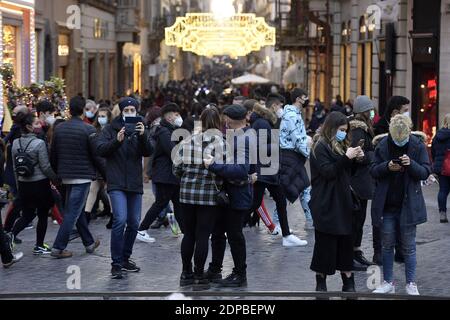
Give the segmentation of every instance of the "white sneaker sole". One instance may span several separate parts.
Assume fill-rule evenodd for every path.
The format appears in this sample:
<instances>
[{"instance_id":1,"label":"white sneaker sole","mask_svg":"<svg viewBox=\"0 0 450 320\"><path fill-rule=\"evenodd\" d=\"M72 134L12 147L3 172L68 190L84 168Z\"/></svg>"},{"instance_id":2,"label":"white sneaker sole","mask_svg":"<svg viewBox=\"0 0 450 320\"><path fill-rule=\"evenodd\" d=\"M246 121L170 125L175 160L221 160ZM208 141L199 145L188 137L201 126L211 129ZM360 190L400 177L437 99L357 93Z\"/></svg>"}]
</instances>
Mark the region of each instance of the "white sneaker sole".
<instances>
[{"instance_id":1,"label":"white sneaker sole","mask_svg":"<svg viewBox=\"0 0 450 320\"><path fill-rule=\"evenodd\" d=\"M296 244L298 243L283 243L283 247L304 247L308 245L308 243Z\"/></svg>"},{"instance_id":2,"label":"white sneaker sole","mask_svg":"<svg viewBox=\"0 0 450 320\"><path fill-rule=\"evenodd\" d=\"M153 239L150 239L138 236L137 239L138 240L145 243L152 243L156 242L156 240L152 238Z\"/></svg>"}]
</instances>

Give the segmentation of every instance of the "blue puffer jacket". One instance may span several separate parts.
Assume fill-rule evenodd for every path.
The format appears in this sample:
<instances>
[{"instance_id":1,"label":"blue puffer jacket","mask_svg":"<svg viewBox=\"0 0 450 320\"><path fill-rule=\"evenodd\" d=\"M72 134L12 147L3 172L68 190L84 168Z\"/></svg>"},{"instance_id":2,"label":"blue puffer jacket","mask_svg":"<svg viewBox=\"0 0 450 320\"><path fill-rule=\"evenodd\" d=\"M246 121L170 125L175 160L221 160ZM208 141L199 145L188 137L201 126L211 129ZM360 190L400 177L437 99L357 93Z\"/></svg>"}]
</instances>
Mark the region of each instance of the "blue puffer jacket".
<instances>
[{"instance_id":1,"label":"blue puffer jacket","mask_svg":"<svg viewBox=\"0 0 450 320\"><path fill-rule=\"evenodd\" d=\"M225 183L225 187L230 199L230 208L236 210L247 210L251 209L253 202L253 190L252 186L248 181L248 175L243 181L242 179L236 180L231 180L230 177L236 176L236 173L243 171L235 169L238 166L250 175L256 172L256 166L250 164L249 147L251 142L249 138L245 136L245 146L237 141L242 140L236 136L234 143L234 160L233 164L212 164L209 168L209 170L226 179ZM244 163L238 163L237 159L245 159ZM249 129L247 128L243 130L244 133Z\"/></svg>"},{"instance_id":2,"label":"blue puffer jacket","mask_svg":"<svg viewBox=\"0 0 450 320\"><path fill-rule=\"evenodd\" d=\"M427 215L426 208L421 186L421 181L427 179L431 172L431 168L428 154L424 142L414 135L411 134L407 154L411 160L411 164L407 169L405 173L405 195L401 213L400 222L401 226L414 226L427 222ZM375 151L374 160L371 166L370 172L372 176L376 181L376 185L374 197L372 203L372 224L375 226L382 226L382 221L383 213L389 187L390 177L390 172L388 168L388 164L392 159L388 147L388 139L386 136L378 145Z\"/></svg>"},{"instance_id":3,"label":"blue puffer jacket","mask_svg":"<svg viewBox=\"0 0 450 320\"><path fill-rule=\"evenodd\" d=\"M433 172L437 174L441 174L443 162L444 162L446 151L450 149L450 129L443 128L438 131L432 143L432 150L431 148L432 153L433 163Z\"/></svg>"}]
</instances>

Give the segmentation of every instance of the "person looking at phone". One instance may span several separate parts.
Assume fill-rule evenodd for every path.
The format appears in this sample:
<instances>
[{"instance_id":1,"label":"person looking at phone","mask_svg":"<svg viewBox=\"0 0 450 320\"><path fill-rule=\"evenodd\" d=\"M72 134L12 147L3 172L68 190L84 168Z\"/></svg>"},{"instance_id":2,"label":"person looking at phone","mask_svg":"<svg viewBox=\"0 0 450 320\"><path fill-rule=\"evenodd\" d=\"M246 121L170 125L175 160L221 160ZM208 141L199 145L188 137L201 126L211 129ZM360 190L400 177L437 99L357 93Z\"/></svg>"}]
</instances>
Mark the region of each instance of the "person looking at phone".
<instances>
[{"instance_id":1,"label":"person looking at phone","mask_svg":"<svg viewBox=\"0 0 450 320\"><path fill-rule=\"evenodd\" d=\"M130 259L137 234L141 216L143 188L143 169L142 165L143 157L149 157L153 151L151 145L148 133L141 117L136 118L139 102L132 98L123 98L118 105L122 113L102 130L96 141L96 146L98 154L106 159L106 175L107 187L111 202L114 217L111 236L112 279L122 279L122 272L139 272L140 268ZM134 132L127 132L126 123L135 123Z\"/></svg>"},{"instance_id":2,"label":"person looking at phone","mask_svg":"<svg viewBox=\"0 0 450 320\"><path fill-rule=\"evenodd\" d=\"M401 248L405 259L406 290L409 295L420 295L416 283L416 226L427 221L427 212L420 182L427 179L431 172L429 157L424 143L415 135L411 134L412 123L409 117L402 115L398 115L391 119L389 133L376 147L370 173L376 181L376 186L372 204L372 221L373 225L381 228L382 234L382 246L384 283L373 293L395 293L393 273L394 251L397 230L396 225L400 225Z\"/></svg>"},{"instance_id":3,"label":"person looking at phone","mask_svg":"<svg viewBox=\"0 0 450 320\"><path fill-rule=\"evenodd\" d=\"M353 271L366 271L367 267L374 264L366 259L361 248L363 233L363 229L366 218L368 200L372 199L374 187L373 180L370 174L370 165L373 157L374 147L371 140L374 138L373 124L373 120L375 116L375 108L371 99L366 96L358 96L355 100L353 107L354 119L350 121L350 125L351 147L361 147L364 153L364 157L357 158L351 177L351 186L360 204L353 214L353 244L354 250ZM381 250L375 250L374 260L381 261Z\"/></svg>"}]
</instances>

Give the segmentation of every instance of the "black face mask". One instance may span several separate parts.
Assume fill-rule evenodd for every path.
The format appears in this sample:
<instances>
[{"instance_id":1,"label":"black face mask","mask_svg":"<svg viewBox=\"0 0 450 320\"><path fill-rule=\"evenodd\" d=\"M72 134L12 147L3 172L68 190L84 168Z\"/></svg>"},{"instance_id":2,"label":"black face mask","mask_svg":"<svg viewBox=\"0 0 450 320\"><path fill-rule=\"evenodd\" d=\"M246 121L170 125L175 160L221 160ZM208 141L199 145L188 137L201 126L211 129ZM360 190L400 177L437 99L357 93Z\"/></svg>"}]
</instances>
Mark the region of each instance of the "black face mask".
<instances>
[{"instance_id":1,"label":"black face mask","mask_svg":"<svg viewBox=\"0 0 450 320\"><path fill-rule=\"evenodd\" d=\"M303 108L307 108L310 104L310 100L306 100L304 104L302 106Z\"/></svg>"}]
</instances>

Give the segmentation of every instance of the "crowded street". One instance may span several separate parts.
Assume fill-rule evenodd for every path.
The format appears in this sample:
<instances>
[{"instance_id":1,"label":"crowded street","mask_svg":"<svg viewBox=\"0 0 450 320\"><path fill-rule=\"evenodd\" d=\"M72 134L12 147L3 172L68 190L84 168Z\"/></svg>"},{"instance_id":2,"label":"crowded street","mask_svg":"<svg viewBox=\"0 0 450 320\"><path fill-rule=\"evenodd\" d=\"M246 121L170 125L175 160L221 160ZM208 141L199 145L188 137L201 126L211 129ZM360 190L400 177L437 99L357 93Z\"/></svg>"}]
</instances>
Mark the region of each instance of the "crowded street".
<instances>
[{"instance_id":1,"label":"crowded street","mask_svg":"<svg viewBox=\"0 0 450 320\"><path fill-rule=\"evenodd\" d=\"M450 299L450 227L447 208L450 189L450 41L450 0L363 0L61 0L0 0L0 299L83 299L228 300L389 300ZM188 308L178 305L172 315L208 315L208 306ZM243 305L234 310L269 314L268 305Z\"/></svg>"}]
</instances>

